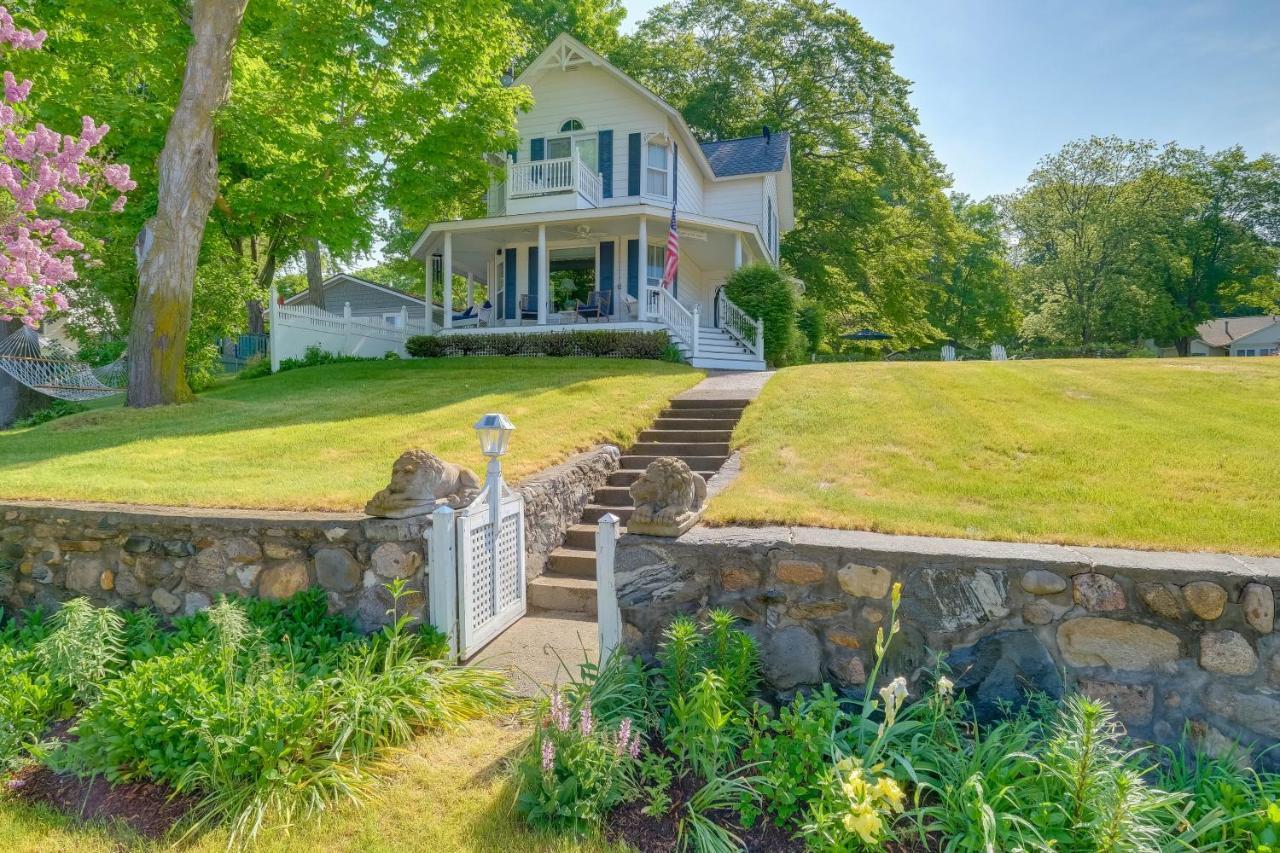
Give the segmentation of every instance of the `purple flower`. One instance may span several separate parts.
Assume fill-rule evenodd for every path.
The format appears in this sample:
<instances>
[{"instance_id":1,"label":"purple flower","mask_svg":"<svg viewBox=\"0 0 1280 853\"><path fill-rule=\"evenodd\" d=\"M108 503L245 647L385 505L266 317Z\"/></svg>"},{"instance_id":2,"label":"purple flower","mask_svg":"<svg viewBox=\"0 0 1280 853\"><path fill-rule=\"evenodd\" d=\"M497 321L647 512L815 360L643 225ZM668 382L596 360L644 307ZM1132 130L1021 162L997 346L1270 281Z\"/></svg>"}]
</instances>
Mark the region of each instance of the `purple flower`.
<instances>
[{"instance_id":1,"label":"purple flower","mask_svg":"<svg viewBox=\"0 0 1280 853\"><path fill-rule=\"evenodd\" d=\"M591 709L589 701L583 705L580 714L580 729L581 733L584 737L590 735L592 730L592 724Z\"/></svg>"},{"instance_id":2,"label":"purple flower","mask_svg":"<svg viewBox=\"0 0 1280 853\"><path fill-rule=\"evenodd\" d=\"M631 731L632 723L630 718L624 718L621 722L617 737L617 743L615 749L616 754L621 755L627 751L629 742L631 737Z\"/></svg>"},{"instance_id":3,"label":"purple flower","mask_svg":"<svg viewBox=\"0 0 1280 853\"><path fill-rule=\"evenodd\" d=\"M541 756L541 762L542 770L547 773L551 772L554 766L555 756L556 752L555 747L550 738L545 738L542 743Z\"/></svg>"},{"instance_id":4,"label":"purple flower","mask_svg":"<svg viewBox=\"0 0 1280 853\"><path fill-rule=\"evenodd\" d=\"M551 697L550 716L552 721L559 731L564 732L568 731L570 727L570 713L567 706L558 690L554 690Z\"/></svg>"},{"instance_id":5,"label":"purple flower","mask_svg":"<svg viewBox=\"0 0 1280 853\"><path fill-rule=\"evenodd\" d=\"M629 752L632 759L638 759L641 748L641 736L637 731L633 737L629 748Z\"/></svg>"}]
</instances>

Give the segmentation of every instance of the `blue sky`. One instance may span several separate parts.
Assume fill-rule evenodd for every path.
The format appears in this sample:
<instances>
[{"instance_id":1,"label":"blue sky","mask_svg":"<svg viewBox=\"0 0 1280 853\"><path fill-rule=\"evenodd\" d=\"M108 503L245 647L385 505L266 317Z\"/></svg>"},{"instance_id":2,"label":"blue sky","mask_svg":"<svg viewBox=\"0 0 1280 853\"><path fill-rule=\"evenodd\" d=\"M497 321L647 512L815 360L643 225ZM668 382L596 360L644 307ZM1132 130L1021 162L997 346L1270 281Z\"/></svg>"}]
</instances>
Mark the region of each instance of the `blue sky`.
<instances>
[{"instance_id":1,"label":"blue sky","mask_svg":"<svg viewBox=\"0 0 1280 853\"><path fill-rule=\"evenodd\" d=\"M871 35L894 46L895 70L914 82L912 99L925 133L953 177L956 189L977 197L1014 190L1022 184L1037 160L1073 138L1111 134L1218 149L1241 143L1252 156L1267 151L1280 153L1280 0L1076 0L837 0L838 4L858 17ZM624 0L629 13L627 29L655 3L651 0Z\"/></svg>"}]
</instances>

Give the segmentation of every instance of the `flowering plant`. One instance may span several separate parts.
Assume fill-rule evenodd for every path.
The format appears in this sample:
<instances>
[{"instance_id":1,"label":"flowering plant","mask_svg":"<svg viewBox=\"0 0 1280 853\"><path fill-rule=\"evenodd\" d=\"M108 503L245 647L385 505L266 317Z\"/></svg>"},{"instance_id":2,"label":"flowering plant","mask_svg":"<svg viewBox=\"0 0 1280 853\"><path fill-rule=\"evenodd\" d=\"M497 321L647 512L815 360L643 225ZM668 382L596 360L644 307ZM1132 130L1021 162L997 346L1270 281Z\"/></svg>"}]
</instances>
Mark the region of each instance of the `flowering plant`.
<instances>
[{"instance_id":1,"label":"flowering plant","mask_svg":"<svg viewBox=\"0 0 1280 853\"><path fill-rule=\"evenodd\" d=\"M35 326L48 311L65 309L68 303L59 288L76 279L76 260L89 260L84 244L72 237L57 214L86 210L97 195L109 189L116 195L110 210L118 213L125 205L126 193L136 188L126 165L111 163L91 152L100 145L110 127L83 116L80 137L55 132L39 122L29 127L29 115L23 106L31 92L32 80L18 81L11 71L3 72L3 100L0 104L0 128L4 131L0 159L0 321L20 319L28 326ZM39 50L47 33L17 28L6 7L0 6L0 44L14 50Z\"/></svg>"},{"instance_id":2,"label":"flowering plant","mask_svg":"<svg viewBox=\"0 0 1280 853\"><path fill-rule=\"evenodd\" d=\"M552 693L549 706L537 725L529 749L520 761L517 772L520 784L517 807L532 824L584 833L595 827L607 812L637 792L635 776L643 741L630 718L622 718L616 728L595 724L589 700L574 709L564 695L557 690Z\"/></svg>"}]
</instances>

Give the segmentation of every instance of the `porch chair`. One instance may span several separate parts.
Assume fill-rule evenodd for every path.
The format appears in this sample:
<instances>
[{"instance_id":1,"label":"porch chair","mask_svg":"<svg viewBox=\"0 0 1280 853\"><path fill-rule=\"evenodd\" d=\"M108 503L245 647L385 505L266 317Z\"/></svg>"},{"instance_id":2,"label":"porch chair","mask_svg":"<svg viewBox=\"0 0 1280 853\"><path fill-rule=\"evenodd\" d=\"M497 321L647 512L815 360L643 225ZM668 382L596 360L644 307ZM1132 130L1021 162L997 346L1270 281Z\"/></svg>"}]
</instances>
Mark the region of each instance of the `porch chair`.
<instances>
[{"instance_id":1,"label":"porch chair","mask_svg":"<svg viewBox=\"0 0 1280 853\"><path fill-rule=\"evenodd\" d=\"M457 328L464 328L478 325L479 321L475 305L470 305L462 312L455 312L452 316L452 327Z\"/></svg>"},{"instance_id":2,"label":"porch chair","mask_svg":"<svg viewBox=\"0 0 1280 853\"><path fill-rule=\"evenodd\" d=\"M530 295L526 293L520 296L518 305L519 319L522 321L529 319L536 321L539 315L536 306L531 306Z\"/></svg>"},{"instance_id":3,"label":"porch chair","mask_svg":"<svg viewBox=\"0 0 1280 853\"><path fill-rule=\"evenodd\" d=\"M594 290L590 293L586 304L579 302L576 306L576 312L578 317L588 320L592 318L602 320L608 318L610 311L610 292Z\"/></svg>"},{"instance_id":4,"label":"porch chair","mask_svg":"<svg viewBox=\"0 0 1280 853\"><path fill-rule=\"evenodd\" d=\"M1008 360L1007 352L1006 351L1002 344L993 344L991 347L991 361L1004 361Z\"/></svg>"},{"instance_id":5,"label":"porch chair","mask_svg":"<svg viewBox=\"0 0 1280 853\"><path fill-rule=\"evenodd\" d=\"M947 345L943 346L941 352L941 360L945 362L951 362L956 361L956 350L954 346L948 343Z\"/></svg>"},{"instance_id":6,"label":"porch chair","mask_svg":"<svg viewBox=\"0 0 1280 853\"><path fill-rule=\"evenodd\" d=\"M490 302L486 301L477 314L478 326L491 327L494 323L494 317L495 311L494 307Z\"/></svg>"}]
</instances>

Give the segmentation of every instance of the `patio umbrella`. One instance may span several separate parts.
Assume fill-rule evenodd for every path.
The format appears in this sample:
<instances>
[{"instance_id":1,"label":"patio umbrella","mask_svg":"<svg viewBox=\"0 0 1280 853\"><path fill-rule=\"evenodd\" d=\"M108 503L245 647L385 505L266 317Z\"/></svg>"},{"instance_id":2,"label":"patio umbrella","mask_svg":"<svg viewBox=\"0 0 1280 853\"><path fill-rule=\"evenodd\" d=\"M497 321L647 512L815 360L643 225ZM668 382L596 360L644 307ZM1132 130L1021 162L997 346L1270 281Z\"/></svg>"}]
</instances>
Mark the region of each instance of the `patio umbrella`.
<instances>
[{"instance_id":1,"label":"patio umbrella","mask_svg":"<svg viewBox=\"0 0 1280 853\"><path fill-rule=\"evenodd\" d=\"M855 332L846 333L839 336L843 339L862 342L890 340L892 336L888 334L867 328L863 328Z\"/></svg>"}]
</instances>

